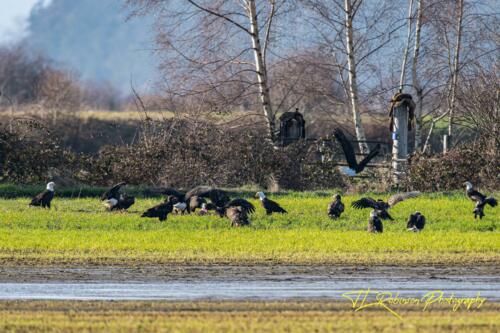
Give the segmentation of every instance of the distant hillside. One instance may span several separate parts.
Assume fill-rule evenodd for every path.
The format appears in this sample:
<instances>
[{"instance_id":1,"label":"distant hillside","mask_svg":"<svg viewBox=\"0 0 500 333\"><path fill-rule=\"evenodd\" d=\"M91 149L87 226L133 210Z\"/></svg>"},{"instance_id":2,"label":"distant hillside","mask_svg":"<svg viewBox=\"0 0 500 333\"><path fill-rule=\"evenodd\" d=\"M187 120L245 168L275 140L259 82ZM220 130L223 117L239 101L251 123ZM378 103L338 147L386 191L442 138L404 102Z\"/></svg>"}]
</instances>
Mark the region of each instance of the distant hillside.
<instances>
[{"instance_id":1,"label":"distant hillside","mask_svg":"<svg viewBox=\"0 0 500 333\"><path fill-rule=\"evenodd\" d=\"M148 80L154 79L155 62L151 52L153 36L152 29L152 19L143 17L126 20L128 13L122 0L52 0L49 6L35 6L29 18L29 31L28 44L53 59L63 67L75 69L81 74L83 79L109 81L126 94L130 92L130 79L133 78L134 84L140 87Z\"/></svg>"}]
</instances>

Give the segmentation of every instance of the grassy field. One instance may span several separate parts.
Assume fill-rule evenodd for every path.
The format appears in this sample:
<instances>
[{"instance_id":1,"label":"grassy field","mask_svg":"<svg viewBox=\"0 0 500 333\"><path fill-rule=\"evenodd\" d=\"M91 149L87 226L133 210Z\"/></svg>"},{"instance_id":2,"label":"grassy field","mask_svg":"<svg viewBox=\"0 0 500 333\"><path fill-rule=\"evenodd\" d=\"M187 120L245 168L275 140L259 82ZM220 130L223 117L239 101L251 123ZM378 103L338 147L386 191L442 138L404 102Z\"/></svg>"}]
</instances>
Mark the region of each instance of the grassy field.
<instances>
[{"instance_id":1,"label":"grassy field","mask_svg":"<svg viewBox=\"0 0 500 333\"><path fill-rule=\"evenodd\" d=\"M498 264L500 257L500 235L496 229L500 218L500 209L487 207L485 219L475 221L472 214L473 204L462 194L428 194L399 204L391 210L396 222L384 222L384 234L372 235L365 232L369 210L352 210L349 204L360 196L345 196L347 211L338 221L332 221L325 214L331 193L290 193L273 196L290 214L266 216L257 201L252 199L257 206L257 212L251 216L252 226L245 228L230 228L228 220L213 216L170 216L166 222L139 217L142 211L160 202L162 198L139 198L128 212L106 212L97 198L54 198L52 211L28 207L29 198L0 199L0 261L14 263L19 261L37 263L129 263L200 262L234 263L253 262L360 264L473 264L477 263ZM418 234L406 232L406 218L416 210L421 211L427 218L428 222L424 231Z\"/></svg>"},{"instance_id":2,"label":"grassy field","mask_svg":"<svg viewBox=\"0 0 500 333\"><path fill-rule=\"evenodd\" d=\"M0 303L0 331L5 332L337 332L495 332L499 329L500 315L500 304L487 302L478 310L460 310L453 312L449 307L441 306L424 312L419 307L394 307L403 320L398 319L382 308L374 308L360 312L354 312L346 302L307 301L301 302L121 302L83 302L14 301Z\"/></svg>"}]
</instances>

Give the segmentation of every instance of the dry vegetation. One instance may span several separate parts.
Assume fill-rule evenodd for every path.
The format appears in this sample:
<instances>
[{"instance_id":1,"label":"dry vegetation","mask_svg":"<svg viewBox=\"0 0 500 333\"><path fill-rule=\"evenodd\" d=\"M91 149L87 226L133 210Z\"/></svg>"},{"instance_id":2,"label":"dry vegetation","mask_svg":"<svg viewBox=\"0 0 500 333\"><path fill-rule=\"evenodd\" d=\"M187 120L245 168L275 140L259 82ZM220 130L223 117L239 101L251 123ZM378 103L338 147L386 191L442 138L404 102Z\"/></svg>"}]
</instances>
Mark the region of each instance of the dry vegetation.
<instances>
[{"instance_id":1,"label":"dry vegetation","mask_svg":"<svg viewBox=\"0 0 500 333\"><path fill-rule=\"evenodd\" d=\"M500 307L497 303L486 302L479 310L461 310L454 312L444 305L423 312L421 308L399 306L395 307L404 320L398 319L384 309L374 308L355 313L347 302L318 301L260 302L251 301L237 302L97 302L4 301L0 303L0 330L7 332L156 332L319 332L343 331L360 332L462 332L494 332L499 329Z\"/></svg>"}]
</instances>

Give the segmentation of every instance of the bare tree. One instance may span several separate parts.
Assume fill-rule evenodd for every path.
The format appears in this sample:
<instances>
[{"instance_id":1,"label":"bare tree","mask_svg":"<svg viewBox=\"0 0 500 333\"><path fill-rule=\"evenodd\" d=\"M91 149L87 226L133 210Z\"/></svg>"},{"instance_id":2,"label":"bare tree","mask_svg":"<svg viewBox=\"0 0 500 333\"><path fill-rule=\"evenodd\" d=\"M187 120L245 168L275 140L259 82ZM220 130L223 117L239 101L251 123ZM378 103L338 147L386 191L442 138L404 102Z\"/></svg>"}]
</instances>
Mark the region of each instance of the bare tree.
<instances>
[{"instance_id":1,"label":"bare tree","mask_svg":"<svg viewBox=\"0 0 500 333\"><path fill-rule=\"evenodd\" d=\"M458 104L461 100L458 95L461 90L460 85L466 85L468 81L476 79L477 75L476 66L493 71L499 50L494 31L499 23L498 15L491 14L493 11L486 1L457 1L457 2L421 0L418 3L414 50L412 65L412 74L413 86L416 92L416 124L415 143L416 149L425 152L429 151L431 142L439 141L432 138L437 130L440 135L444 134L453 135L452 142L457 143L468 137L467 130L461 124L461 108ZM447 116L446 128L442 126Z\"/></svg>"},{"instance_id":2,"label":"bare tree","mask_svg":"<svg viewBox=\"0 0 500 333\"><path fill-rule=\"evenodd\" d=\"M32 103L36 101L38 87L43 79L44 75L49 64L48 60L40 56L32 54L24 45L7 46L0 47L0 91L6 100L11 101L7 104L17 104Z\"/></svg>"},{"instance_id":3,"label":"bare tree","mask_svg":"<svg viewBox=\"0 0 500 333\"><path fill-rule=\"evenodd\" d=\"M448 113L449 117L448 122L448 145L452 145L451 141L453 137L453 123L454 111L456 99L456 94L460 65L460 54L462 34L462 30L464 6L464 0L458 0L457 5L457 25L456 42L453 61L452 77L450 87L449 98ZM449 149L445 146L445 150Z\"/></svg>"},{"instance_id":4,"label":"bare tree","mask_svg":"<svg viewBox=\"0 0 500 333\"><path fill-rule=\"evenodd\" d=\"M182 2L151 0L129 0L128 2L140 13L151 11L158 13L158 49L163 55L163 71L167 76L166 89L170 94L180 96L200 96L205 103L210 99L213 110L229 109L246 101L257 104L267 125L269 139L275 140L275 120L277 111L271 99L271 85L269 77L270 52L277 59L276 53L278 48L276 34L278 21L290 7L287 0L243 0L239 1L221 0L212 1L206 0L189 0Z\"/></svg>"},{"instance_id":5,"label":"bare tree","mask_svg":"<svg viewBox=\"0 0 500 333\"><path fill-rule=\"evenodd\" d=\"M417 9L417 18L415 26L415 40L413 53L412 66L412 80L413 88L415 91L415 102L416 106L415 115L415 150L419 151L421 148L421 136L422 116L423 94L417 70L418 66L420 51L420 47L422 24L423 16L424 0L418 0Z\"/></svg>"},{"instance_id":6,"label":"bare tree","mask_svg":"<svg viewBox=\"0 0 500 333\"><path fill-rule=\"evenodd\" d=\"M396 39L396 32L405 25L393 20L393 15L397 10L394 2L359 0L303 0L302 2L308 10L309 16L308 23L316 34L315 43L332 55L332 62L336 63L339 76L344 85L346 95L348 99L351 116L357 140L360 141L359 147L361 152L367 152L366 137L362 119L362 107L367 108L367 97L365 93L370 90L363 86L373 81L374 72L379 70L369 62Z\"/></svg>"},{"instance_id":7,"label":"bare tree","mask_svg":"<svg viewBox=\"0 0 500 333\"><path fill-rule=\"evenodd\" d=\"M402 65L400 77L399 87L399 91L402 93L405 82L406 67L410 45L411 39L412 24L413 6L413 0L409 0L408 10L407 27L407 36L405 49L404 49Z\"/></svg>"},{"instance_id":8,"label":"bare tree","mask_svg":"<svg viewBox=\"0 0 500 333\"><path fill-rule=\"evenodd\" d=\"M353 19L356 13L351 0L344 0L345 22L346 48L347 54L348 66L349 88L348 87L351 108L356 135L357 138L360 142L359 146L362 153L368 153L368 147L366 143L361 141L366 141L366 138L359 110L359 97L358 90L356 62L354 46L353 23Z\"/></svg>"}]
</instances>

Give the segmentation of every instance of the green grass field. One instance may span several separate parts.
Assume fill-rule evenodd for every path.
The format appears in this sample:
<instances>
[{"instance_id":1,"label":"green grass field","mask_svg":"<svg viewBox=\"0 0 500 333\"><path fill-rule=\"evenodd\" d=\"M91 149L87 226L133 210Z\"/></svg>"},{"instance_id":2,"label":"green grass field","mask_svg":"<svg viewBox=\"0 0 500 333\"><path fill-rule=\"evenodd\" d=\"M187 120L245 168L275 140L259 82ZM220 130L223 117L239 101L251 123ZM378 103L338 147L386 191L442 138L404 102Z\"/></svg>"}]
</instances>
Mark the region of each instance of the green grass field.
<instances>
[{"instance_id":1,"label":"green grass field","mask_svg":"<svg viewBox=\"0 0 500 333\"><path fill-rule=\"evenodd\" d=\"M500 257L500 235L496 229L500 218L500 208L487 207L484 220L474 220L472 213L473 205L463 194L429 194L397 204L390 212L397 221L384 223L385 233L375 235L365 232L369 210L353 210L349 204L360 196L344 196L347 211L339 220L333 221L326 216L326 209L332 193L289 193L273 196L290 214L266 216L257 200L252 199L257 206L257 212L251 216L252 226L243 228L230 228L228 220L216 216L172 215L163 224L157 220L141 218L139 213L161 201L161 198L138 198L136 204L127 212L106 212L97 198L72 199L56 197L51 210L28 207L28 197L0 200L0 261L7 262L23 261L36 263L73 262L101 263L128 262L132 263L145 262L157 263L170 262L230 262L234 263L253 262L368 264L464 264L483 263L498 264ZM421 211L427 218L426 229L420 233L406 232L406 218L416 210Z\"/></svg>"}]
</instances>

